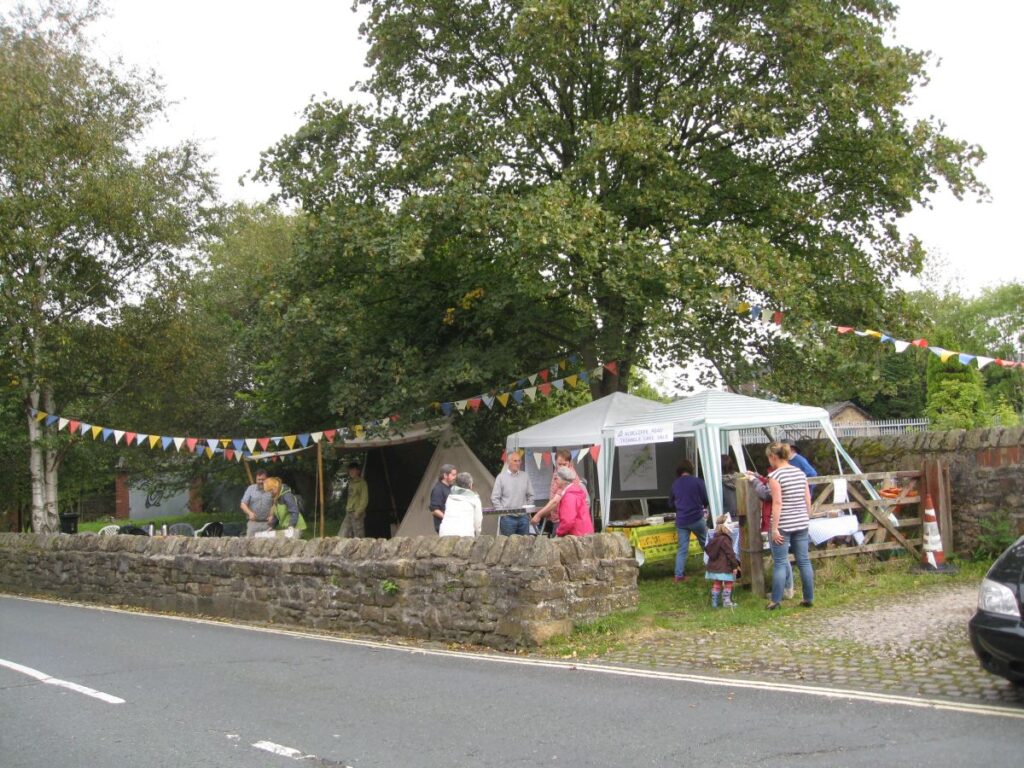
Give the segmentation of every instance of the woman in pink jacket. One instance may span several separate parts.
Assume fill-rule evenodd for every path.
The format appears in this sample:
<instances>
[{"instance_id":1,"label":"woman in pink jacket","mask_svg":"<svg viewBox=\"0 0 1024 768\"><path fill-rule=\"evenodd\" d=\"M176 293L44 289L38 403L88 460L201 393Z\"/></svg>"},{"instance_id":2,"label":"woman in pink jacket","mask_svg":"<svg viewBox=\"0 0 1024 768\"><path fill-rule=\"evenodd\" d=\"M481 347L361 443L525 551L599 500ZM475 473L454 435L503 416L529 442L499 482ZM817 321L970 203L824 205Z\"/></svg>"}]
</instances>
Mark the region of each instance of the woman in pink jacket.
<instances>
[{"instance_id":1,"label":"woman in pink jacket","mask_svg":"<svg viewBox=\"0 0 1024 768\"><path fill-rule=\"evenodd\" d=\"M560 467L555 474L555 481L558 485L562 496L558 509L559 524L555 534L560 537L571 535L580 536L595 533L586 493L582 486L573 482L575 478L574 472L569 467Z\"/></svg>"}]
</instances>

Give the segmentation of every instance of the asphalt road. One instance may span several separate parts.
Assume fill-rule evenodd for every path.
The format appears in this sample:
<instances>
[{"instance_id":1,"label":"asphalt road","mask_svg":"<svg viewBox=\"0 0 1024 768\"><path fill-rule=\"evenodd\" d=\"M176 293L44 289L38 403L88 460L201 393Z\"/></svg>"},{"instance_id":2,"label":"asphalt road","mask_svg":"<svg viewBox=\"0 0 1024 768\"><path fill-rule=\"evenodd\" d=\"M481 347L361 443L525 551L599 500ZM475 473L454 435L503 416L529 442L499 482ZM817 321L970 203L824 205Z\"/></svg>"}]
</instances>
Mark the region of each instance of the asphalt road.
<instances>
[{"instance_id":1,"label":"asphalt road","mask_svg":"<svg viewBox=\"0 0 1024 768\"><path fill-rule=\"evenodd\" d=\"M565 665L547 666L516 658L426 651L5 597L0 595L0 764L3 768L100 766L251 767L291 765L377 767L540 766L827 766L943 765L1020 766L1024 743L1024 711L991 709L943 710L882 699L820 696L798 691L744 688L718 680Z\"/></svg>"}]
</instances>

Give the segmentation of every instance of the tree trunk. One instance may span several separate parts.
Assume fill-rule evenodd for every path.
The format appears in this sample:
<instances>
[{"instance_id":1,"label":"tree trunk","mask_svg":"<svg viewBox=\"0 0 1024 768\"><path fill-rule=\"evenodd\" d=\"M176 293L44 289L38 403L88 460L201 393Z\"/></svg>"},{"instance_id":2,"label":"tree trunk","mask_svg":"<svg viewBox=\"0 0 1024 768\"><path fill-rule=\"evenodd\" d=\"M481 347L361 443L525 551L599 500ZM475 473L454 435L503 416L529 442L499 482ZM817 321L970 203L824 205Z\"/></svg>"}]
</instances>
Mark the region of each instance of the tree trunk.
<instances>
[{"instance_id":1,"label":"tree trunk","mask_svg":"<svg viewBox=\"0 0 1024 768\"><path fill-rule=\"evenodd\" d=\"M58 492L59 488L58 479L58 469L60 460L58 452L52 446L46 448L43 453L44 487L44 515L46 519L59 522ZM53 413L55 408L52 385L45 384L42 391L44 410L48 413Z\"/></svg>"},{"instance_id":2,"label":"tree trunk","mask_svg":"<svg viewBox=\"0 0 1024 768\"><path fill-rule=\"evenodd\" d=\"M45 502L45 481L46 477L44 452L40 442L42 431L40 424L30 412L27 416L30 456L31 508L32 530L37 533L56 533L59 529L59 521L55 511L49 516ZM39 388L33 385L28 398L29 403L33 409L39 409Z\"/></svg>"}]
</instances>

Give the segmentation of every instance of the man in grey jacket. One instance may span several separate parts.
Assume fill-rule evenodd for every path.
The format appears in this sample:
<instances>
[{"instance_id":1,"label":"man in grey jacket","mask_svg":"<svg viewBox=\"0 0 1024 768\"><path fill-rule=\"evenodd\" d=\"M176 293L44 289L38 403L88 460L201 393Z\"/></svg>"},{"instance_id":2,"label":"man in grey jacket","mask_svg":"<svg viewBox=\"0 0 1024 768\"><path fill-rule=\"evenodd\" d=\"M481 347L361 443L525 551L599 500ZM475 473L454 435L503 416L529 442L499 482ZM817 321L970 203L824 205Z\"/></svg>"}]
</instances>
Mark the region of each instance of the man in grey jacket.
<instances>
[{"instance_id":1,"label":"man in grey jacket","mask_svg":"<svg viewBox=\"0 0 1024 768\"><path fill-rule=\"evenodd\" d=\"M521 469L522 458L518 452L508 454L506 467L495 480L491 496L492 506L496 509L508 509L523 508L533 503L533 490L526 471ZM502 515L499 519L499 533L503 535L528 534L530 529L530 514L524 511L516 514Z\"/></svg>"}]
</instances>

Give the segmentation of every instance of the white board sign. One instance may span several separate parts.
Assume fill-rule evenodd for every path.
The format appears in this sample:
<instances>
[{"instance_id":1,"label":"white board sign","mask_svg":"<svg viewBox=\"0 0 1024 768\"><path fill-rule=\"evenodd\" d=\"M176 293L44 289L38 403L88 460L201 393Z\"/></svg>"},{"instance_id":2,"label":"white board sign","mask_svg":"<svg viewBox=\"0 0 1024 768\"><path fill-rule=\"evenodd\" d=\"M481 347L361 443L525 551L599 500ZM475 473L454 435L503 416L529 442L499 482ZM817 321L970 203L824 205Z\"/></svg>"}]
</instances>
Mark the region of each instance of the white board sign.
<instances>
[{"instance_id":1,"label":"white board sign","mask_svg":"<svg viewBox=\"0 0 1024 768\"><path fill-rule=\"evenodd\" d=\"M626 427L616 428L614 442L616 447L622 446L657 443L662 442L672 442L674 438L672 423L666 423L634 427Z\"/></svg>"}]
</instances>

